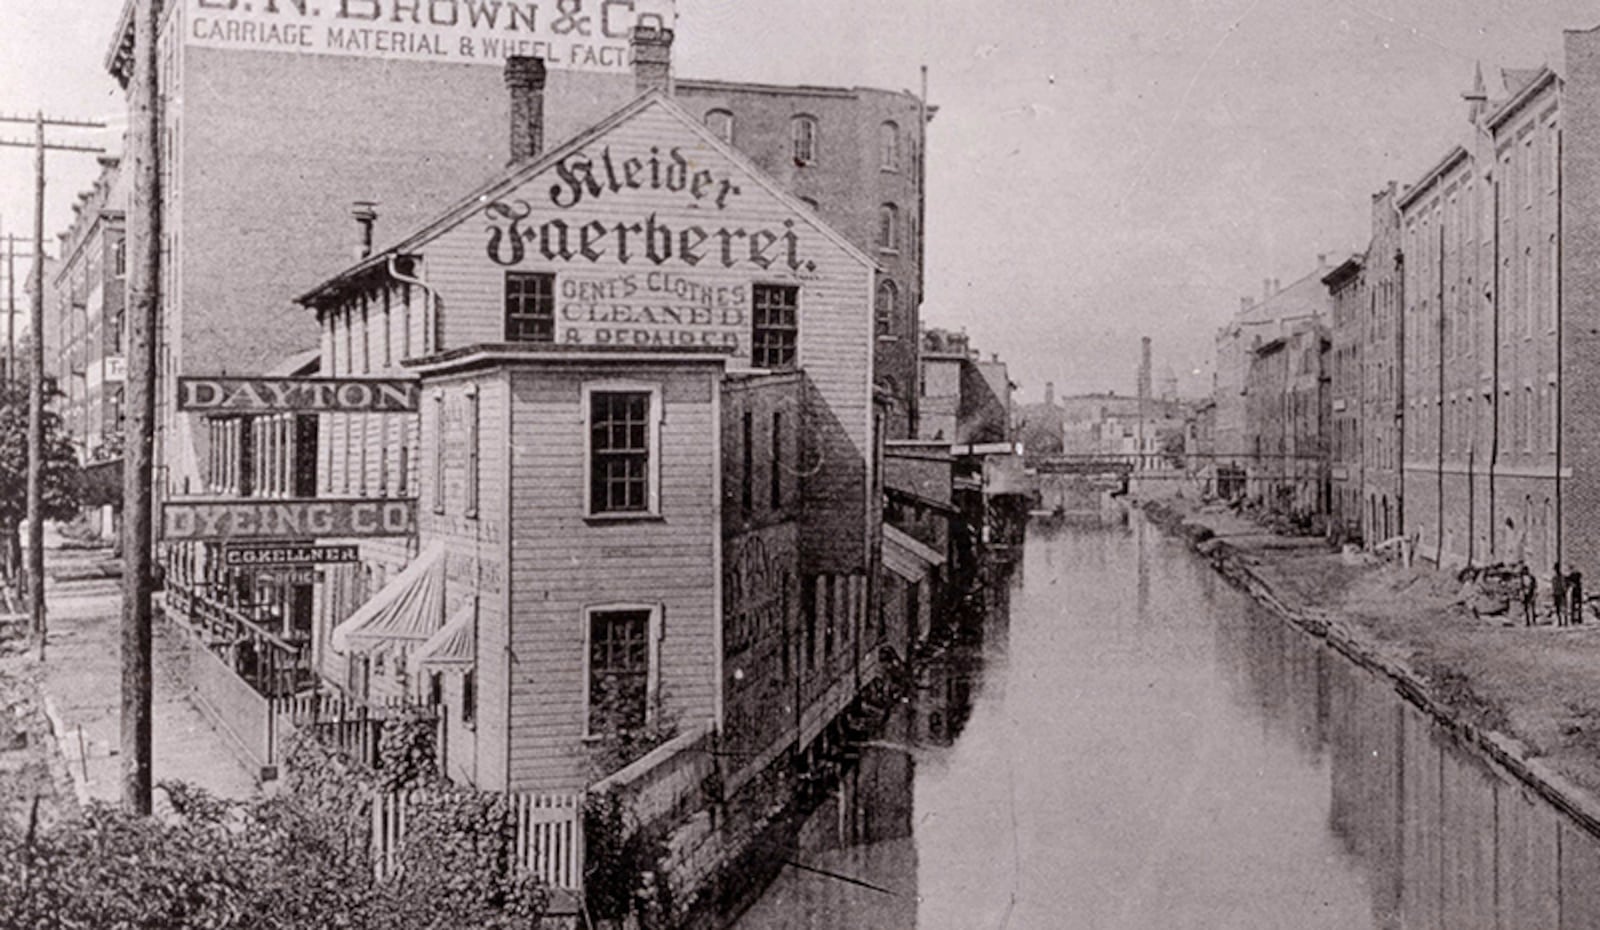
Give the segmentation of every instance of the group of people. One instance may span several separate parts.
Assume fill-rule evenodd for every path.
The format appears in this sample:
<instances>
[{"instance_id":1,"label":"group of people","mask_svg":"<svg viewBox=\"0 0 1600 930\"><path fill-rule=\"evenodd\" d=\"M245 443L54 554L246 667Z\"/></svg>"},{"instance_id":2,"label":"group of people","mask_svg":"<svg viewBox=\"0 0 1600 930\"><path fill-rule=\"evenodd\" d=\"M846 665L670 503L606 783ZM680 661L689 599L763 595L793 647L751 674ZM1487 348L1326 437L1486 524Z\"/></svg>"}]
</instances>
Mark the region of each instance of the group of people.
<instances>
[{"instance_id":1,"label":"group of people","mask_svg":"<svg viewBox=\"0 0 1600 930\"><path fill-rule=\"evenodd\" d=\"M1555 623L1559 627L1583 624L1582 612L1584 605L1583 581L1581 572L1574 570L1569 573L1563 573L1558 562L1553 568L1550 584L1553 600ZM1524 563L1520 568L1518 580L1524 617L1525 626L1532 626L1536 623L1537 580Z\"/></svg>"}]
</instances>

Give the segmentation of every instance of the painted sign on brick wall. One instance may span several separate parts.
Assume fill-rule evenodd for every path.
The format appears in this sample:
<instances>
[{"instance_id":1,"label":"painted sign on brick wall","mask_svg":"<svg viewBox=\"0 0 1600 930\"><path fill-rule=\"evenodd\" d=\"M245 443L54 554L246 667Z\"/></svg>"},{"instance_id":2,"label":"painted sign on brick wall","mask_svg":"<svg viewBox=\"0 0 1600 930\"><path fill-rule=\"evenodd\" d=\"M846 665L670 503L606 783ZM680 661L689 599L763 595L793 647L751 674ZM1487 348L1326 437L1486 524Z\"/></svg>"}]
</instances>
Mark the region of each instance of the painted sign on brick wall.
<instances>
[{"instance_id":1,"label":"painted sign on brick wall","mask_svg":"<svg viewBox=\"0 0 1600 930\"><path fill-rule=\"evenodd\" d=\"M553 69L625 73L631 67L629 38L634 25L674 27L674 0L188 0L184 27L187 44L200 47L302 54L316 54L501 66L510 55L540 57Z\"/></svg>"}]
</instances>

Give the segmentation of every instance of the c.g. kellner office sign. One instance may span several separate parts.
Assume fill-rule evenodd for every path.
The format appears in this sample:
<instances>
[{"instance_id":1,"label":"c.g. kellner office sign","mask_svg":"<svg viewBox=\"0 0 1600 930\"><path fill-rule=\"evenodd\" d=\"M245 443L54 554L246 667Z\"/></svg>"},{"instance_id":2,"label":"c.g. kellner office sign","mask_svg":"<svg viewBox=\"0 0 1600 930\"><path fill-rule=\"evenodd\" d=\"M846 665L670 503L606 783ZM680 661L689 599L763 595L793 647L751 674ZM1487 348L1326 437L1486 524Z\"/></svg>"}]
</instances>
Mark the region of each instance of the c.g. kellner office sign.
<instances>
[{"instance_id":1,"label":"c.g. kellner office sign","mask_svg":"<svg viewBox=\"0 0 1600 930\"><path fill-rule=\"evenodd\" d=\"M178 410L188 412L255 414L274 413L353 413L366 412L387 413L414 412L419 409L421 386L417 380L389 379L186 377L178 378Z\"/></svg>"},{"instance_id":2,"label":"c.g. kellner office sign","mask_svg":"<svg viewBox=\"0 0 1600 930\"><path fill-rule=\"evenodd\" d=\"M230 567L268 569L308 567L325 564L346 564L358 562L360 558L360 547L356 545L312 545L291 543L229 545L224 549L223 558L224 564Z\"/></svg>"},{"instance_id":3,"label":"c.g. kellner office sign","mask_svg":"<svg viewBox=\"0 0 1600 930\"><path fill-rule=\"evenodd\" d=\"M417 528L415 500L329 499L287 500L258 500L196 501L167 501L162 506L162 538L167 541L302 540L309 538L365 538L414 536Z\"/></svg>"},{"instance_id":4,"label":"c.g. kellner office sign","mask_svg":"<svg viewBox=\"0 0 1600 930\"><path fill-rule=\"evenodd\" d=\"M508 56L540 57L553 69L624 72L630 68L630 35L636 25L673 28L675 15L673 0L187 0L184 31L187 44L196 47L431 61L441 63L502 65Z\"/></svg>"}]
</instances>

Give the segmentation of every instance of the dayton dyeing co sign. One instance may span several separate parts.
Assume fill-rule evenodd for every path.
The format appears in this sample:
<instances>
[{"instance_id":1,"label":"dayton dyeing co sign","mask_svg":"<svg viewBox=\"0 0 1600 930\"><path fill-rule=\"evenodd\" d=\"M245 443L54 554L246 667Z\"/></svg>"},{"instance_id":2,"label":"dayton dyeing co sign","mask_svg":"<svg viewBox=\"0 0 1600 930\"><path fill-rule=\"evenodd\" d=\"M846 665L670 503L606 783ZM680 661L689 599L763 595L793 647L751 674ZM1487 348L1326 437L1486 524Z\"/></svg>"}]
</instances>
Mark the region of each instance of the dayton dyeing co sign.
<instances>
[{"instance_id":1,"label":"dayton dyeing co sign","mask_svg":"<svg viewBox=\"0 0 1600 930\"><path fill-rule=\"evenodd\" d=\"M162 536L166 541L299 540L310 538L352 538L407 537L416 535L416 500L330 499L300 500L263 500L191 501L170 501L162 504Z\"/></svg>"},{"instance_id":2,"label":"dayton dyeing co sign","mask_svg":"<svg viewBox=\"0 0 1600 930\"><path fill-rule=\"evenodd\" d=\"M422 388L416 380L309 378L269 378L179 377L178 382L178 410L188 412L255 414L278 413L386 413L417 412Z\"/></svg>"},{"instance_id":3,"label":"dayton dyeing co sign","mask_svg":"<svg viewBox=\"0 0 1600 930\"><path fill-rule=\"evenodd\" d=\"M625 73L630 67L630 35L636 25L672 28L675 18L673 0L187 0L186 44L200 47L430 61L444 63L502 65L510 55L543 58L550 68Z\"/></svg>"}]
</instances>

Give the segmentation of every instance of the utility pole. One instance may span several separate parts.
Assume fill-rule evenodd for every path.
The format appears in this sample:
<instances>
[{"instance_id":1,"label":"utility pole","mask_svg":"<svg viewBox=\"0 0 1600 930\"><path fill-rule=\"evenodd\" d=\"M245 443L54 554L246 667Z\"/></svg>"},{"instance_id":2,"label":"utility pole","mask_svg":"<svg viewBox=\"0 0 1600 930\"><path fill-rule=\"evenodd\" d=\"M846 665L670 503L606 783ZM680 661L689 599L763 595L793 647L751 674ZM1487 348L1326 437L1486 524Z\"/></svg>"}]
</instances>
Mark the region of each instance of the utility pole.
<instances>
[{"instance_id":1,"label":"utility pole","mask_svg":"<svg viewBox=\"0 0 1600 930\"><path fill-rule=\"evenodd\" d=\"M16 380L15 323L16 308L14 291L15 273L14 265L15 253L15 236L7 234L7 338L6 377L10 380Z\"/></svg>"},{"instance_id":2,"label":"utility pole","mask_svg":"<svg viewBox=\"0 0 1600 930\"><path fill-rule=\"evenodd\" d=\"M161 261L160 168L160 109L157 42L162 0L136 0L133 78L130 87L130 150L133 162L132 196L128 218L128 315L127 427L124 448L124 484L121 735L123 805L132 812L148 816L152 809L152 730L153 458Z\"/></svg>"},{"instance_id":3,"label":"utility pole","mask_svg":"<svg viewBox=\"0 0 1600 930\"><path fill-rule=\"evenodd\" d=\"M82 128L104 128L105 123L49 119L40 110L31 118L0 115L0 122L33 123L35 130L33 143L0 139L0 146L33 148L35 155L34 264L32 277L31 324L33 336L31 350L32 374L30 378L27 493L28 542L27 561L29 611L40 660L45 658L47 632L44 596L43 524L42 505L44 370L43 332L44 328L44 233L45 157L47 150L104 153L104 148L47 143L45 133L47 126Z\"/></svg>"}]
</instances>

